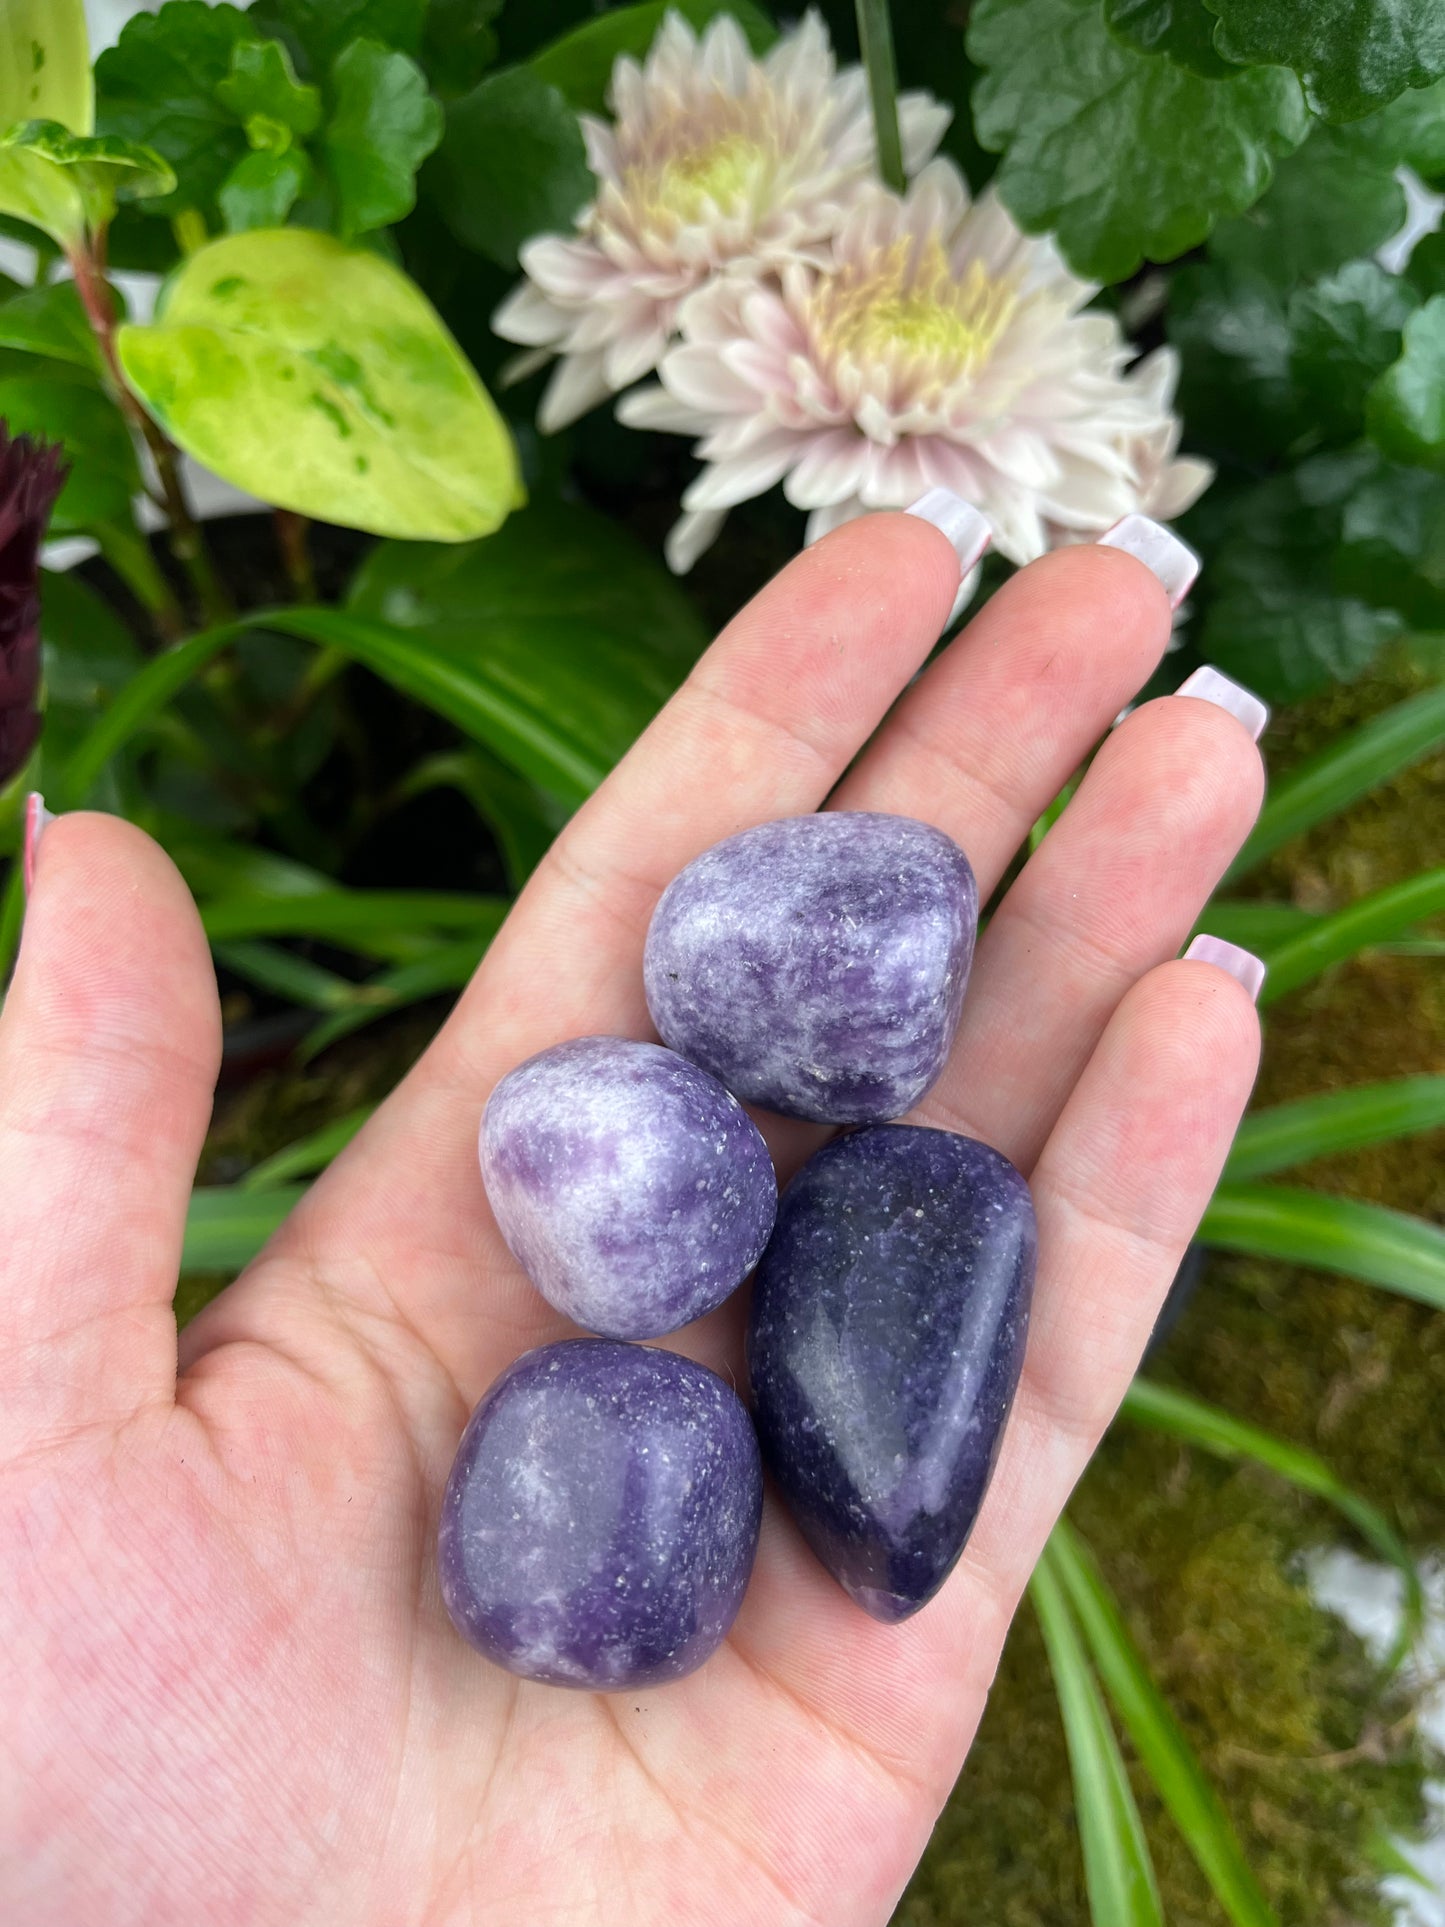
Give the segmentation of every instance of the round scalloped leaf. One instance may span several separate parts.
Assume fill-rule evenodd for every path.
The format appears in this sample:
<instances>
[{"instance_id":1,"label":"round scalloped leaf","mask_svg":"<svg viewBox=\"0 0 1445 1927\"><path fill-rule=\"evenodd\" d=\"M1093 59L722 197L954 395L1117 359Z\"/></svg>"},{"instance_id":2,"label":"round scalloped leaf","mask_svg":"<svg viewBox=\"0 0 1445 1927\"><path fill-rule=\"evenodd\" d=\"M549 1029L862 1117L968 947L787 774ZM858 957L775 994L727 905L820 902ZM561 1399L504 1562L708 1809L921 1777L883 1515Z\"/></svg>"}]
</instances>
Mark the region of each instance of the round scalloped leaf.
<instances>
[{"instance_id":1,"label":"round scalloped leaf","mask_svg":"<svg viewBox=\"0 0 1445 1927\"><path fill-rule=\"evenodd\" d=\"M1327 120L1348 121L1364 117L1410 88L1424 88L1445 72L1445 11L1440 0L1327 0L1323 3L1301 5L1300 0L1207 0L1210 10L1220 18L1217 48L1231 60L1292 67L1301 79L1311 106Z\"/></svg>"},{"instance_id":2,"label":"round scalloped leaf","mask_svg":"<svg viewBox=\"0 0 1445 1927\"><path fill-rule=\"evenodd\" d=\"M187 452L228 480L267 501L319 519L399 538L459 541L491 533L524 498L512 438L486 391L430 303L406 275L379 256L308 229L267 229L224 237L189 258L169 285L154 324L121 329L117 345L127 378L168 432Z\"/></svg>"},{"instance_id":3,"label":"round scalloped leaf","mask_svg":"<svg viewBox=\"0 0 1445 1927\"><path fill-rule=\"evenodd\" d=\"M1113 32L1143 53L1163 55L1205 78L1223 78L1239 70L1216 51L1213 38L1218 21L1201 0L1105 0L1105 19Z\"/></svg>"}]
</instances>

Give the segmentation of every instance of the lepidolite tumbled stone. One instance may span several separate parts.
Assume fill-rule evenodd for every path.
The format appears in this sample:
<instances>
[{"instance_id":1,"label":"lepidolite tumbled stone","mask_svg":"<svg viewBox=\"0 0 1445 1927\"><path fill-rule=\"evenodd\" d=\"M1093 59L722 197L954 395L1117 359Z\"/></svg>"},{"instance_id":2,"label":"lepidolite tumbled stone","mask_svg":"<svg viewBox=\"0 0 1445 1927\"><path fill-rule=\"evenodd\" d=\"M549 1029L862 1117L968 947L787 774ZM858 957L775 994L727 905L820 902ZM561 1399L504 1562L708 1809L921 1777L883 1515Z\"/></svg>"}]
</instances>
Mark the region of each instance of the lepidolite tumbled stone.
<instances>
[{"instance_id":1,"label":"lepidolite tumbled stone","mask_svg":"<svg viewBox=\"0 0 1445 1927\"><path fill-rule=\"evenodd\" d=\"M761 1464L752 1424L734 1391L714 1373L673 1353L598 1339L576 1339L541 1348L515 1361L479 1403L465 1431L444 1494L438 1554L443 1599L460 1633L494 1663L534 1681L593 1690L630 1690L679 1678L701 1665L726 1635L743 1597L756 1549L762 1502Z\"/></svg>"},{"instance_id":2,"label":"lepidolite tumbled stone","mask_svg":"<svg viewBox=\"0 0 1445 1927\"><path fill-rule=\"evenodd\" d=\"M498 1082L486 1106L479 1139L482 1173L499 1230L550 1304L580 1324L610 1337L644 1338L668 1333L717 1306L753 1268L771 1231L778 1195L773 1167L762 1136L737 1101L708 1073L661 1046L611 1037L576 1039L532 1057Z\"/></svg>"},{"instance_id":3,"label":"lepidolite tumbled stone","mask_svg":"<svg viewBox=\"0 0 1445 1927\"><path fill-rule=\"evenodd\" d=\"M736 1096L778 1112L835 1124L898 1117L918 1101L941 1073L954 1035L971 965L977 922L977 889L969 861L947 835L913 819L883 814L832 812L775 821L741 833L705 852L680 873L661 896L646 941L643 976L652 1020L666 1043L710 1072Z\"/></svg>"},{"instance_id":4,"label":"lepidolite tumbled stone","mask_svg":"<svg viewBox=\"0 0 1445 1927\"><path fill-rule=\"evenodd\" d=\"M1035 1216L1026 1180L1000 1153L975 1140L931 1129L889 1125L837 1139L808 1161L783 1196L774 1235L756 1276L747 1349L763 1455L792 1514L822 1562L861 1606L882 1621L905 1618L934 1595L959 1557L983 1501L1023 1362L1036 1252Z\"/></svg>"}]
</instances>

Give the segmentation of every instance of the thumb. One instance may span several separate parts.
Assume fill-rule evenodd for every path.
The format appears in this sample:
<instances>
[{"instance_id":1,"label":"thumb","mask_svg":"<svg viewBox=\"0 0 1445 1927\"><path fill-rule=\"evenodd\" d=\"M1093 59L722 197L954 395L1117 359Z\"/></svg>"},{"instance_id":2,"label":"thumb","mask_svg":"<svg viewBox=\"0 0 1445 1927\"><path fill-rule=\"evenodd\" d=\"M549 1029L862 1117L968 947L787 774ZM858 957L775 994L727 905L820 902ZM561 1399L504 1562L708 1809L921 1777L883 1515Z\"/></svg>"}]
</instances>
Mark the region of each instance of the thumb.
<instances>
[{"instance_id":1,"label":"thumb","mask_svg":"<svg viewBox=\"0 0 1445 1927\"><path fill-rule=\"evenodd\" d=\"M26 863L31 890L19 960L0 1024L0 1457L59 1440L80 1426L120 1423L143 1406L174 1397L177 1344L172 1309L188 1198L209 1117L220 1049L219 1009L213 969L195 905L173 864L150 838L118 818L82 813L49 821L32 797Z\"/></svg>"}]
</instances>

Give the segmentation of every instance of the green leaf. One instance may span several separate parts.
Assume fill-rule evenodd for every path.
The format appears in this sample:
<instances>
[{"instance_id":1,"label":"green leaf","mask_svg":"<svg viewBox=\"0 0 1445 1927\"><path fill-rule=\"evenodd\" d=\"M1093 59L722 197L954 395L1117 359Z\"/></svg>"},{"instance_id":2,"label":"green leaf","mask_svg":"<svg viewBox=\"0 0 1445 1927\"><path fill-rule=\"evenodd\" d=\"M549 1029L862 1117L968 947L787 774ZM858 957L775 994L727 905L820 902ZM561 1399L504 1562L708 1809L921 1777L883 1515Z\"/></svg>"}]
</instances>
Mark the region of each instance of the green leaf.
<instances>
[{"instance_id":1,"label":"green leaf","mask_svg":"<svg viewBox=\"0 0 1445 1927\"><path fill-rule=\"evenodd\" d=\"M99 377L102 366L99 348L72 281L39 284L0 303L0 348L26 352L71 364ZM112 289L112 298L121 309L119 292Z\"/></svg>"},{"instance_id":2,"label":"green leaf","mask_svg":"<svg viewBox=\"0 0 1445 1927\"><path fill-rule=\"evenodd\" d=\"M208 5L205 0L168 0L158 13L140 12L126 23L115 46L100 54L95 67L100 131L146 144L168 160L178 178L174 192L152 210L169 218L186 209L210 210L223 180L248 149L244 134L216 93L229 75L235 46L259 37L249 16L232 5Z\"/></svg>"},{"instance_id":3,"label":"green leaf","mask_svg":"<svg viewBox=\"0 0 1445 1927\"><path fill-rule=\"evenodd\" d=\"M479 933L435 946L425 956L393 967L368 980L364 987L365 995L324 1018L306 1036L300 1053L302 1062L309 1062L328 1046L390 1012L444 993L462 990L471 979L510 906L497 899L493 923Z\"/></svg>"},{"instance_id":4,"label":"green leaf","mask_svg":"<svg viewBox=\"0 0 1445 1927\"><path fill-rule=\"evenodd\" d=\"M1408 89L1383 109L1338 131L1337 137L1348 142L1356 151L1393 166L1408 165L1427 181L1445 172L1445 79L1424 89Z\"/></svg>"},{"instance_id":5,"label":"green leaf","mask_svg":"<svg viewBox=\"0 0 1445 1927\"><path fill-rule=\"evenodd\" d=\"M1368 1545L1403 1574L1408 1608L1397 1644L1397 1657L1403 1657L1413 1643L1424 1613L1424 1594L1418 1567L1405 1544L1381 1511L1339 1479L1328 1464L1316 1454L1205 1401L1141 1377L1134 1380L1121 1405L1121 1414L1160 1432L1185 1441L1229 1462L1249 1460L1266 1468L1298 1488L1329 1503L1354 1525Z\"/></svg>"},{"instance_id":6,"label":"green leaf","mask_svg":"<svg viewBox=\"0 0 1445 1927\"><path fill-rule=\"evenodd\" d=\"M50 520L53 532L84 530L129 516L131 499L141 488L132 443L114 404L80 370L60 362L35 360L33 373L0 375L0 416L13 432L37 435L61 442L73 467Z\"/></svg>"},{"instance_id":7,"label":"green leaf","mask_svg":"<svg viewBox=\"0 0 1445 1927\"><path fill-rule=\"evenodd\" d=\"M270 502L331 522L399 537L455 541L492 531L523 498L515 452L505 423L422 291L380 256L308 230L272 229L222 238L188 258L168 285L153 326L122 328L117 344L125 374L155 416L182 447L225 478Z\"/></svg>"},{"instance_id":8,"label":"green leaf","mask_svg":"<svg viewBox=\"0 0 1445 1927\"><path fill-rule=\"evenodd\" d=\"M1231 1181L1218 1187L1198 1230L1201 1241L1215 1247L1356 1277L1440 1309L1445 1309L1445 1230L1408 1214L1292 1187Z\"/></svg>"},{"instance_id":9,"label":"green leaf","mask_svg":"<svg viewBox=\"0 0 1445 1927\"><path fill-rule=\"evenodd\" d=\"M311 1177L327 1167L354 1138L373 1114L375 1106L365 1105L342 1116L258 1163L239 1182L238 1188L244 1191L269 1190L298 1177Z\"/></svg>"},{"instance_id":10,"label":"green leaf","mask_svg":"<svg viewBox=\"0 0 1445 1927\"><path fill-rule=\"evenodd\" d=\"M248 153L233 169L218 190L217 198L227 230L235 234L282 225L298 199L311 190L317 177L305 152L293 146L279 152L259 151Z\"/></svg>"},{"instance_id":11,"label":"green leaf","mask_svg":"<svg viewBox=\"0 0 1445 1927\"><path fill-rule=\"evenodd\" d=\"M356 890L335 886L327 890L271 898L254 892L210 901L200 907L202 925L213 944L280 936L319 939L347 947L364 947L373 932L406 928L431 931L492 932L509 906L503 898L458 893Z\"/></svg>"},{"instance_id":12,"label":"green leaf","mask_svg":"<svg viewBox=\"0 0 1445 1927\"><path fill-rule=\"evenodd\" d=\"M1117 281L1133 273L1144 259L1168 261L1204 240L1218 218L1243 211L1266 190L1274 158L1298 145L1309 125L1297 82L1278 68L1252 69L1228 80L1206 81L1167 60L1137 54L1109 33L1096 0L980 0L970 16L968 52L986 70L972 96L976 129L983 146L1004 152L996 178L1001 196L1026 230L1054 229L1074 268L1092 280Z\"/></svg>"},{"instance_id":13,"label":"green leaf","mask_svg":"<svg viewBox=\"0 0 1445 1927\"><path fill-rule=\"evenodd\" d=\"M1335 434L1354 436L1363 427L1366 395L1371 384L1400 354L1402 331L1419 300L1410 284L1368 260L1357 260L1295 294L1289 305L1289 320L1294 339L1291 366L1298 388L1310 401L1318 423Z\"/></svg>"},{"instance_id":14,"label":"green leaf","mask_svg":"<svg viewBox=\"0 0 1445 1927\"><path fill-rule=\"evenodd\" d=\"M1445 229L1421 237L1412 251L1404 273L1425 300L1445 294Z\"/></svg>"},{"instance_id":15,"label":"green leaf","mask_svg":"<svg viewBox=\"0 0 1445 1927\"><path fill-rule=\"evenodd\" d=\"M1170 1815L1233 1927L1280 1927L1248 1865L1221 1802L1126 1628L1123 1615L1088 1549L1066 1520L1061 1519L1050 1536L1048 1558L1082 1630L1091 1656L1119 1716Z\"/></svg>"},{"instance_id":16,"label":"green leaf","mask_svg":"<svg viewBox=\"0 0 1445 1927\"><path fill-rule=\"evenodd\" d=\"M1396 466L1380 461L1372 473L1363 473L1341 508L1340 543L1334 561L1334 578L1339 590L1397 610L1414 626L1423 630L1445 627L1445 476L1422 469Z\"/></svg>"},{"instance_id":17,"label":"green leaf","mask_svg":"<svg viewBox=\"0 0 1445 1927\"><path fill-rule=\"evenodd\" d=\"M237 1186L200 1187L193 1191L189 1207L181 1260L181 1274L201 1272L238 1272L255 1257L304 1194L304 1186L280 1185L262 1190L245 1190Z\"/></svg>"},{"instance_id":18,"label":"green leaf","mask_svg":"<svg viewBox=\"0 0 1445 1927\"><path fill-rule=\"evenodd\" d=\"M215 959L242 979L302 1007L326 1011L337 1010L355 999L363 987L302 957L270 944L245 940L213 944Z\"/></svg>"},{"instance_id":19,"label":"green leaf","mask_svg":"<svg viewBox=\"0 0 1445 1927\"><path fill-rule=\"evenodd\" d=\"M229 70L215 88L216 98L244 127L254 148L284 150L292 136L304 138L316 130L321 121L321 96L318 88L298 82L285 47L279 41L238 41L233 45Z\"/></svg>"},{"instance_id":20,"label":"green leaf","mask_svg":"<svg viewBox=\"0 0 1445 1927\"><path fill-rule=\"evenodd\" d=\"M420 58L433 92L446 100L467 93L497 58L497 37L491 22L501 10L502 0L430 0Z\"/></svg>"},{"instance_id":21,"label":"green leaf","mask_svg":"<svg viewBox=\"0 0 1445 1927\"><path fill-rule=\"evenodd\" d=\"M329 73L338 55L356 39L363 37L416 58L422 47L428 0L263 0L252 9L251 17L258 27L287 39L302 53L317 79Z\"/></svg>"},{"instance_id":22,"label":"green leaf","mask_svg":"<svg viewBox=\"0 0 1445 1927\"><path fill-rule=\"evenodd\" d=\"M1444 866L1411 877L1367 896L1335 914L1317 919L1310 928L1272 950L1265 958L1268 971L1260 1002L1267 1005L1364 949L1398 937L1422 919L1445 912L1445 870Z\"/></svg>"},{"instance_id":23,"label":"green leaf","mask_svg":"<svg viewBox=\"0 0 1445 1927\"><path fill-rule=\"evenodd\" d=\"M95 231L105 228L120 201L167 196L175 187L175 176L168 162L152 148L112 135L75 136L56 121L31 121L15 125L0 137L0 151L16 154L55 171L56 183L72 182L86 224ZM57 239L65 240L67 230L51 229Z\"/></svg>"},{"instance_id":24,"label":"green leaf","mask_svg":"<svg viewBox=\"0 0 1445 1927\"><path fill-rule=\"evenodd\" d=\"M1408 88L1423 88L1445 72L1445 16L1436 0L1330 0L1328 5L1300 4L1298 0L1206 0L1221 21L1216 45L1231 60L1292 67L1299 75L1313 110L1328 120L1351 121L1368 114Z\"/></svg>"},{"instance_id":25,"label":"green leaf","mask_svg":"<svg viewBox=\"0 0 1445 1927\"><path fill-rule=\"evenodd\" d=\"M1064 1725L1091 1919L1096 1927L1164 1927L1152 1861L1123 1760L1094 1675L1047 1548L1030 1580L1030 1593L1040 1625Z\"/></svg>"},{"instance_id":26,"label":"green leaf","mask_svg":"<svg viewBox=\"0 0 1445 1927\"><path fill-rule=\"evenodd\" d=\"M567 32L536 53L529 63L536 77L559 90L577 110L604 113L613 66L619 56L643 60L668 10L677 12L698 31L719 14L730 14L739 22L755 54L765 51L776 39L776 28L766 12L752 0L650 0L645 4L616 8Z\"/></svg>"},{"instance_id":27,"label":"green leaf","mask_svg":"<svg viewBox=\"0 0 1445 1927\"><path fill-rule=\"evenodd\" d=\"M515 267L520 244L535 233L570 229L575 215L595 191L577 116L562 94L522 65L491 76L447 108L445 137L427 179L428 187L451 232L466 245L506 267Z\"/></svg>"},{"instance_id":28,"label":"green leaf","mask_svg":"<svg viewBox=\"0 0 1445 1927\"><path fill-rule=\"evenodd\" d=\"M415 203L415 173L422 160L440 143L443 129L442 109L428 94L423 72L405 55L366 39L354 40L332 66L333 109L323 137L322 151L337 189L341 231L348 237L392 224L410 212Z\"/></svg>"},{"instance_id":29,"label":"green leaf","mask_svg":"<svg viewBox=\"0 0 1445 1927\"><path fill-rule=\"evenodd\" d=\"M21 121L39 118L58 121L77 135L88 135L94 128L94 97L86 20L82 0L6 0L0 11L0 130Z\"/></svg>"},{"instance_id":30,"label":"green leaf","mask_svg":"<svg viewBox=\"0 0 1445 1927\"><path fill-rule=\"evenodd\" d=\"M414 696L430 703L525 776L569 805L576 805L605 776L690 669L707 638L692 605L673 580L619 525L577 504L528 510L483 543L456 550L386 545L367 558L350 600L354 615L369 619L351 643L337 630L340 645Z\"/></svg>"},{"instance_id":31,"label":"green leaf","mask_svg":"<svg viewBox=\"0 0 1445 1927\"><path fill-rule=\"evenodd\" d=\"M1445 293L1431 298L1405 323L1403 351L1399 360L1380 377L1370 392L1367 413L1371 437L1386 454L1406 463L1445 471Z\"/></svg>"},{"instance_id":32,"label":"green leaf","mask_svg":"<svg viewBox=\"0 0 1445 1927\"><path fill-rule=\"evenodd\" d=\"M1173 276L1167 320L1168 337L1181 354L1180 411L1189 425L1191 446L1258 459L1277 459L1279 449L1294 440L1302 425L1302 409L1294 388L1290 364L1293 342L1284 296L1271 278L1251 268L1214 260L1186 265Z\"/></svg>"},{"instance_id":33,"label":"green leaf","mask_svg":"<svg viewBox=\"0 0 1445 1927\"><path fill-rule=\"evenodd\" d=\"M1253 1112L1242 1121L1226 1165L1226 1176L1230 1181L1263 1177L1310 1160L1445 1126L1445 1076L1422 1075L1326 1093Z\"/></svg>"},{"instance_id":34,"label":"green leaf","mask_svg":"<svg viewBox=\"0 0 1445 1927\"><path fill-rule=\"evenodd\" d=\"M1112 31L1137 51L1164 56L1204 78L1222 78L1238 72L1236 66L1222 57L1214 48L1215 16L1208 11L1203 0L1105 0L1105 17Z\"/></svg>"},{"instance_id":35,"label":"green leaf","mask_svg":"<svg viewBox=\"0 0 1445 1927\"><path fill-rule=\"evenodd\" d=\"M1226 876L1226 882L1244 874L1292 838L1330 818L1445 743L1445 686L1433 687L1397 705L1332 741L1328 747L1273 786L1254 830Z\"/></svg>"},{"instance_id":36,"label":"green leaf","mask_svg":"<svg viewBox=\"0 0 1445 1927\"><path fill-rule=\"evenodd\" d=\"M1395 174L1395 162L1361 150L1361 144L1346 132L1317 126L1302 146L1279 162L1269 191L1247 213L1218 225L1211 243L1212 258L1270 279L1284 291L1372 253L1403 226L1406 209L1404 191Z\"/></svg>"},{"instance_id":37,"label":"green leaf","mask_svg":"<svg viewBox=\"0 0 1445 1927\"><path fill-rule=\"evenodd\" d=\"M58 794L59 771L102 711L140 666L141 659L133 637L110 605L95 594L75 572L42 574L41 609L45 696L44 726L40 744L39 786L46 795ZM104 798L104 807L113 808L120 799L114 791Z\"/></svg>"},{"instance_id":38,"label":"green leaf","mask_svg":"<svg viewBox=\"0 0 1445 1927\"><path fill-rule=\"evenodd\" d=\"M1260 954L1313 927L1320 919L1293 904L1254 900L1233 900L1217 898L1209 901L1194 934L1210 934Z\"/></svg>"},{"instance_id":39,"label":"green leaf","mask_svg":"<svg viewBox=\"0 0 1445 1927\"><path fill-rule=\"evenodd\" d=\"M400 803L439 787L453 787L463 795L493 831L501 847L511 885L518 891L547 851L564 822L566 813L550 795L483 750L442 751L418 764L396 789L396 800Z\"/></svg>"}]
</instances>

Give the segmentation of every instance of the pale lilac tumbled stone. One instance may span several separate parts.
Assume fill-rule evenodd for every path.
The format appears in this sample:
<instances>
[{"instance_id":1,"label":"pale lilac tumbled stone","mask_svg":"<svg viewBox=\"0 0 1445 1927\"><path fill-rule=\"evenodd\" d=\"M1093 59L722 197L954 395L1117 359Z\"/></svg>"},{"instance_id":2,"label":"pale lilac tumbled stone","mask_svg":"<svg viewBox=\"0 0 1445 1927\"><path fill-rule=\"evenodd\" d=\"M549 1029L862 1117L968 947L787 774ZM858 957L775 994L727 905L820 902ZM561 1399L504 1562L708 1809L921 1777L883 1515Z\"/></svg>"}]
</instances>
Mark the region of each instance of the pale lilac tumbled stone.
<instances>
[{"instance_id":1,"label":"pale lilac tumbled stone","mask_svg":"<svg viewBox=\"0 0 1445 1927\"><path fill-rule=\"evenodd\" d=\"M852 1123L894 1118L912 1108L937 1079L949 1053L966 987L977 926L977 888L967 857L947 835L914 819L873 813L831 812L770 822L734 836L695 858L663 892L644 948L644 979L652 1019L666 1044L711 1072L737 1097L775 1111L825 1122Z\"/></svg>"},{"instance_id":2,"label":"pale lilac tumbled stone","mask_svg":"<svg viewBox=\"0 0 1445 1927\"><path fill-rule=\"evenodd\" d=\"M440 1527L439 1566L443 1599L460 1633L494 1663L531 1680L596 1691L637 1689L679 1678L703 1664L727 1633L743 1598L756 1548L763 1499L760 1455L750 1420L735 1392L716 1374L673 1353L606 1340L578 1339L541 1348L518 1359L483 1397L465 1430L445 1491Z\"/></svg>"},{"instance_id":3,"label":"pale lilac tumbled stone","mask_svg":"<svg viewBox=\"0 0 1445 1927\"><path fill-rule=\"evenodd\" d=\"M703 1070L660 1045L596 1036L570 1041L532 1057L500 1081L486 1106L480 1133L480 1160L487 1193L502 1234L537 1287L554 1307L589 1329L611 1337L642 1338L669 1333L719 1305L752 1269L766 1244L776 1211L778 1187L763 1137L735 1099Z\"/></svg>"}]
</instances>

